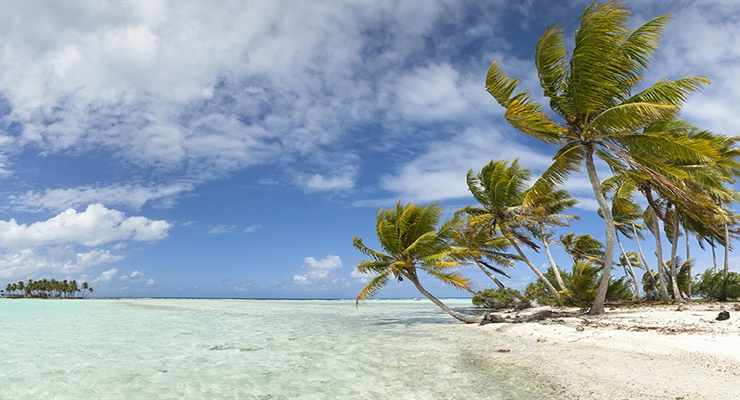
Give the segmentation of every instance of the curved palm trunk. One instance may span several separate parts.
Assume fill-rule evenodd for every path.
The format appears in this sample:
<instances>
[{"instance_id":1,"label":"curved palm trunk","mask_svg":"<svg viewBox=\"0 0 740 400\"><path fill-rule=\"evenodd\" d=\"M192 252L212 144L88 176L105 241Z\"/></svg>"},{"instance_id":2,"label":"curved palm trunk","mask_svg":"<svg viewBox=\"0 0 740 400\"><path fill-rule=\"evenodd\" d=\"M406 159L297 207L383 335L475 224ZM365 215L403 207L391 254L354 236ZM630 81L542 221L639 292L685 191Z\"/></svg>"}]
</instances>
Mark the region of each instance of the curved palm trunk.
<instances>
[{"instance_id":1,"label":"curved palm trunk","mask_svg":"<svg viewBox=\"0 0 740 400\"><path fill-rule=\"evenodd\" d=\"M533 270L540 280L553 295L560 304L561 300L561 296L555 287L549 281L532 263L526 256L521 249L514 240L508 239L510 243L515 249L519 255L522 260Z\"/></svg>"},{"instance_id":2,"label":"curved palm trunk","mask_svg":"<svg viewBox=\"0 0 740 400\"><path fill-rule=\"evenodd\" d=\"M438 299L425 289L420 283L417 278L413 276L409 276L409 278L416 287L418 291L451 316L456 319L462 322L469 323L480 323L483 317L478 317L461 314L456 312L451 309Z\"/></svg>"},{"instance_id":3,"label":"curved palm trunk","mask_svg":"<svg viewBox=\"0 0 740 400\"><path fill-rule=\"evenodd\" d=\"M652 216L652 232L654 235L656 242L656 247L655 254L657 258L659 282L661 293L662 301L667 304L669 302L669 298L664 277L664 263L662 255L662 247L660 229L658 215L654 208L651 205L650 209Z\"/></svg>"},{"instance_id":4,"label":"curved palm trunk","mask_svg":"<svg viewBox=\"0 0 740 400\"><path fill-rule=\"evenodd\" d=\"M633 285L634 291L632 299L635 300L639 297L639 283L633 267L629 258L621 242L618 232L615 232L618 245L619 245L622 255L625 261L629 267L629 272L632 278Z\"/></svg>"},{"instance_id":5,"label":"curved palm trunk","mask_svg":"<svg viewBox=\"0 0 740 400\"><path fill-rule=\"evenodd\" d=\"M680 288L678 284L676 259L677 253L679 229L680 217L677 208L674 207L674 225L671 252L670 274L672 287L673 287L674 299L680 303L686 303L686 300L682 296Z\"/></svg>"},{"instance_id":6,"label":"curved palm trunk","mask_svg":"<svg viewBox=\"0 0 740 400\"><path fill-rule=\"evenodd\" d=\"M604 313L604 305L609 284L614 252L614 245L615 229L611 211L601 189L601 184L596 171L593 157L594 149L592 145L586 148L586 157L585 162L588 176L601 213L605 220L606 225L606 229L605 233L606 237L604 267L599 285L594 302L589 312L590 316Z\"/></svg>"},{"instance_id":7,"label":"curved palm trunk","mask_svg":"<svg viewBox=\"0 0 740 400\"><path fill-rule=\"evenodd\" d=\"M658 284L655 280L655 278L644 254L638 237L636 228L634 224L632 226L633 228L634 236L638 249L641 260L646 269L648 273L648 277L654 288L659 288Z\"/></svg>"},{"instance_id":8,"label":"curved palm trunk","mask_svg":"<svg viewBox=\"0 0 740 400\"><path fill-rule=\"evenodd\" d=\"M549 262L554 275L559 286L560 290L566 290L564 283L560 274L559 269L552 256L547 238L544 235L544 226L540 225L540 230L543 235L542 240L546 255Z\"/></svg>"},{"instance_id":9,"label":"curved palm trunk","mask_svg":"<svg viewBox=\"0 0 740 400\"><path fill-rule=\"evenodd\" d=\"M476 264L500 289L512 299L517 306L523 303L521 299L516 296L501 282L497 279L495 275L484 266L480 264L478 260L474 260Z\"/></svg>"}]
</instances>

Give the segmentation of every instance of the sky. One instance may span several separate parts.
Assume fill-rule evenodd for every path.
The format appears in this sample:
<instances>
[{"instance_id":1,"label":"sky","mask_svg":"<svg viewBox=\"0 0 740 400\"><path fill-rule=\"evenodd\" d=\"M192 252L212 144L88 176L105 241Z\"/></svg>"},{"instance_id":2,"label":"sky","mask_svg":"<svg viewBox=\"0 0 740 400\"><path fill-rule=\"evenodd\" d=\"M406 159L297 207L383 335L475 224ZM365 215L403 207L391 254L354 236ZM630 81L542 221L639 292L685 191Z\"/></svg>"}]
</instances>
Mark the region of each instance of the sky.
<instances>
[{"instance_id":1,"label":"sky","mask_svg":"<svg viewBox=\"0 0 740 400\"><path fill-rule=\"evenodd\" d=\"M548 166L556 149L516 131L503 119L503 110L485 90L485 74L494 60L542 100L533 61L535 43L549 24L562 24L570 47L580 16L589 1L58 1L4 2L0 20L0 284L30 279L75 279L89 282L100 297L354 298L368 280L355 269L364 257L352 247L352 236L361 236L367 245L376 249L375 218L378 209L400 202L441 202L448 214L473 202L464 181L468 169L478 170L492 159L515 159L538 174ZM740 3L721 1L631 1L632 28L665 13L674 14L645 82L688 75L708 75L713 84L689 99L681 116L706 129L732 135L740 124L740 68ZM604 238L604 229L586 176L575 174L565 186L581 203L570 212L583 217L564 231ZM392 282L380 297L420 296L409 282ZM535 275L520 264L504 283L521 290ZM479 270L468 266L461 270L481 289L494 286ZM431 279L421 281L438 296L466 296ZM693 244L699 270L711 265L711 255ZM547 262L542 254L528 253L543 272ZM568 270L565 253L554 245L554 257ZM737 269L738 256L731 254L731 268Z\"/></svg>"}]
</instances>

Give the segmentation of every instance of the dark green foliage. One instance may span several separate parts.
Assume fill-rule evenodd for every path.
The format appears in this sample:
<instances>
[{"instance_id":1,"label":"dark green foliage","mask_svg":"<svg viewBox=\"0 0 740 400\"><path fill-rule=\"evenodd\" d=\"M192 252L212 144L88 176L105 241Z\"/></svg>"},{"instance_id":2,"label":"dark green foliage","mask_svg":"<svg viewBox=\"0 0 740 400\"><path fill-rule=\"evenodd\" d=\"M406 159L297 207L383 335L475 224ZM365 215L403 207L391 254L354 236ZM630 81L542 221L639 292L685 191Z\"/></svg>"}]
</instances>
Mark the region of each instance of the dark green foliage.
<instances>
[{"instance_id":1,"label":"dark green foliage","mask_svg":"<svg viewBox=\"0 0 740 400\"><path fill-rule=\"evenodd\" d=\"M659 287L655 287L649 277L649 272L645 272L643 275L642 280L643 289L645 293L645 299L650 300L657 300L661 298L660 289ZM659 277L657 272L653 272L653 275L655 282L658 282Z\"/></svg>"},{"instance_id":2,"label":"dark green foliage","mask_svg":"<svg viewBox=\"0 0 740 400\"><path fill-rule=\"evenodd\" d=\"M59 281L54 279L50 280L45 279L37 281L30 279L26 282L22 281L15 283L8 283L4 291L3 295L11 298L84 298L95 290L84 281L79 287L76 280L68 281L67 280Z\"/></svg>"},{"instance_id":3,"label":"dark green foliage","mask_svg":"<svg viewBox=\"0 0 740 400\"><path fill-rule=\"evenodd\" d=\"M472 301L473 305L480 308L488 308L493 309L510 308L516 306L516 302L509 297L503 290L499 289L489 288L478 292L473 296ZM512 289L507 289L518 298L524 298L518 290Z\"/></svg>"},{"instance_id":4,"label":"dark green foliage","mask_svg":"<svg viewBox=\"0 0 740 400\"><path fill-rule=\"evenodd\" d=\"M740 298L740 273L729 272L725 278L724 271L713 272L707 269L702 275L697 275L694 281L694 294L701 296L707 299L722 301L726 301L730 299L736 299Z\"/></svg>"},{"instance_id":5,"label":"dark green foliage","mask_svg":"<svg viewBox=\"0 0 740 400\"><path fill-rule=\"evenodd\" d=\"M690 269L693 264L693 259L682 263L678 258L678 262L681 266L678 272L677 278L680 290L686 294L689 292L688 288L690 279L689 272ZM644 272L642 279L643 289L645 293L645 298L648 300L657 300L661 298L660 292L658 287L654 287L649 277L648 272ZM672 285L670 283L670 278L666 275L665 277L668 282L667 290L670 296L674 298ZM655 282L659 281L658 271L654 271L653 275Z\"/></svg>"},{"instance_id":6,"label":"dark green foliage","mask_svg":"<svg viewBox=\"0 0 740 400\"><path fill-rule=\"evenodd\" d=\"M567 290L561 292L563 305L580 307L584 309L588 309L595 298L599 283L600 272L602 268L589 260L582 260L575 263L572 274L561 270L560 273ZM611 280L607 292L606 300L626 300L632 298L632 293L629 282L623 278ZM546 291L539 282L528 284L525 290L525 297L542 305L557 305L555 298ZM551 269L544 275L550 279L554 279L554 274Z\"/></svg>"}]
</instances>

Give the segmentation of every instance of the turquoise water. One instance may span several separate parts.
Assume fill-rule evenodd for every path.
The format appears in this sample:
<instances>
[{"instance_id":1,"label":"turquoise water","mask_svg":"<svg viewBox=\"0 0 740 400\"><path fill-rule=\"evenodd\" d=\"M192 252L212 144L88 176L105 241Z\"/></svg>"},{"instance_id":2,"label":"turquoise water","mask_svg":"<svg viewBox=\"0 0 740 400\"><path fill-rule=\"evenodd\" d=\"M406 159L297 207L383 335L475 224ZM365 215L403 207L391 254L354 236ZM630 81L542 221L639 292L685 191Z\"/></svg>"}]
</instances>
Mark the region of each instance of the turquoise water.
<instances>
[{"instance_id":1,"label":"turquoise water","mask_svg":"<svg viewBox=\"0 0 740 400\"><path fill-rule=\"evenodd\" d=\"M77 399L177 399L186 398L285 399L513 399L545 398L546 388L540 389L513 364L499 362L487 355L506 345L493 331L457 323L428 301L394 300L371 300L356 309L353 301L194 300L184 299L124 299L120 300L0 300L0 399ZM453 306L467 307L470 301L457 301Z\"/></svg>"}]
</instances>

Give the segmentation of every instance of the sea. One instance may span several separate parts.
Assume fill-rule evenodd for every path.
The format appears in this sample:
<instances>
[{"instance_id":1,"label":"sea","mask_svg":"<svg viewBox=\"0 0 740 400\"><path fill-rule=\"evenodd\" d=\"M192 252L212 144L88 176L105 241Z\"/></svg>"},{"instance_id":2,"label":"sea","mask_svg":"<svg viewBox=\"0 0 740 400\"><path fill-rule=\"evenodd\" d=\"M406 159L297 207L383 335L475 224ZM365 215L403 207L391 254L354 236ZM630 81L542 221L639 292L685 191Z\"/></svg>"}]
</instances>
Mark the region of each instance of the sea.
<instances>
[{"instance_id":1,"label":"sea","mask_svg":"<svg viewBox=\"0 0 740 400\"><path fill-rule=\"evenodd\" d=\"M0 299L0 399L411 399L532 399L557 398L553 389L534 377L506 350L510 343L493 329L458 323L427 300L370 300L357 307L352 300L125 299L46 300ZM471 311L470 299L444 300L457 310Z\"/></svg>"}]
</instances>

